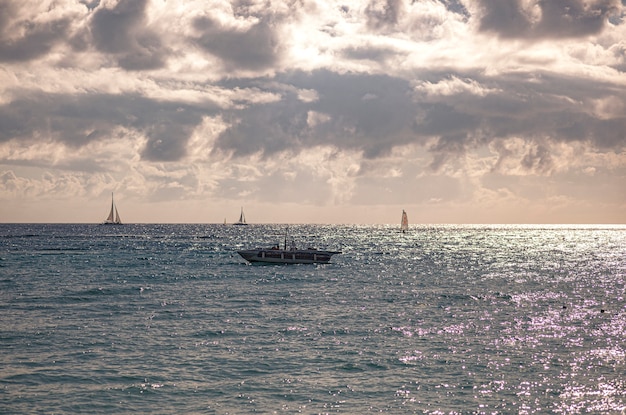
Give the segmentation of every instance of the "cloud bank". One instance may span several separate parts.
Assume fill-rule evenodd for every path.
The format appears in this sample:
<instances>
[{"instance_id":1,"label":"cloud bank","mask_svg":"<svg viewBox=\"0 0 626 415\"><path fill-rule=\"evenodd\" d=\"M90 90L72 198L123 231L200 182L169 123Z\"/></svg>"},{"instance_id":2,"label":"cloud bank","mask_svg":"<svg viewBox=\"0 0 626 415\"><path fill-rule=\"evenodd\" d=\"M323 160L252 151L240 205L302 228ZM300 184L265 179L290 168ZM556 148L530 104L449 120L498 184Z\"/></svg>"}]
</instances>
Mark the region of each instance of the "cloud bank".
<instances>
[{"instance_id":1,"label":"cloud bank","mask_svg":"<svg viewBox=\"0 0 626 415\"><path fill-rule=\"evenodd\" d=\"M167 221L220 221L224 212L241 206L284 207L286 221L299 221L296 209L310 211L309 222L385 222L396 218L385 213L405 206L421 213L416 222L623 222L626 218L626 72L626 4L617 0L535 0L239 1L183 0L7 1L0 4L0 195L6 221L34 221L41 213L33 206L44 200L55 205L44 221L68 221L60 209L69 200L103 202L112 190L125 199L132 219L149 205ZM272 214L259 214L259 221L282 221ZM188 214L171 212L172 203L186 207ZM370 207L355 217L354 208Z\"/></svg>"}]
</instances>

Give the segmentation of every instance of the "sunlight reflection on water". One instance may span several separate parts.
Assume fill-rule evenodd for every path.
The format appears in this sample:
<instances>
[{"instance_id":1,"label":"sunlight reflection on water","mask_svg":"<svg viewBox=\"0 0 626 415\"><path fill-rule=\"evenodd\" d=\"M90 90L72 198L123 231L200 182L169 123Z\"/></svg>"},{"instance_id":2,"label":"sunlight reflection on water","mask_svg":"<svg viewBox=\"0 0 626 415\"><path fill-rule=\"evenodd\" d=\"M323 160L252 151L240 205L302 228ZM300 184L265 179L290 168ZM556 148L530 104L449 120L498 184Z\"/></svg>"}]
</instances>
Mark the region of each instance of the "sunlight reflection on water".
<instances>
[{"instance_id":1,"label":"sunlight reflection on water","mask_svg":"<svg viewBox=\"0 0 626 415\"><path fill-rule=\"evenodd\" d=\"M412 226L407 235L390 226L320 226L298 225L290 227L299 245L313 244L344 251L325 266L249 266L234 252L237 248L273 244L285 234L283 225L251 225L245 229L205 225L131 225L115 229L81 226L0 226L2 256L0 289L2 363L0 412L14 413L61 412L117 413L131 410L138 413L251 413L255 412L484 414L503 413L621 413L626 407L625 363L626 303L626 229L589 227L525 226Z\"/></svg>"}]
</instances>

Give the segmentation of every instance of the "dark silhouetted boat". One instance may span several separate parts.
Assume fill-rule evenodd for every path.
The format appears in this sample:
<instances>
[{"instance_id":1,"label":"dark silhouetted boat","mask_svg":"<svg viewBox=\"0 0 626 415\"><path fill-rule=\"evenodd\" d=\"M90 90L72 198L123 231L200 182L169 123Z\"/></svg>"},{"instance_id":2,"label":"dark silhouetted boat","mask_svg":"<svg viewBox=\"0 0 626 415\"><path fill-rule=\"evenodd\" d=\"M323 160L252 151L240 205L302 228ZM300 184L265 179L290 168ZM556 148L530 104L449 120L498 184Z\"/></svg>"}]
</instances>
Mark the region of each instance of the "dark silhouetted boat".
<instances>
[{"instance_id":1,"label":"dark silhouetted boat","mask_svg":"<svg viewBox=\"0 0 626 415\"><path fill-rule=\"evenodd\" d=\"M303 264L328 263L333 255L342 254L338 251L321 250L309 247L305 249L298 249L293 242L291 247L287 249L287 235L286 233L284 248L280 248L279 244L266 248L260 248L237 251L240 256L252 263L265 263L288 264Z\"/></svg>"}]
</instances>

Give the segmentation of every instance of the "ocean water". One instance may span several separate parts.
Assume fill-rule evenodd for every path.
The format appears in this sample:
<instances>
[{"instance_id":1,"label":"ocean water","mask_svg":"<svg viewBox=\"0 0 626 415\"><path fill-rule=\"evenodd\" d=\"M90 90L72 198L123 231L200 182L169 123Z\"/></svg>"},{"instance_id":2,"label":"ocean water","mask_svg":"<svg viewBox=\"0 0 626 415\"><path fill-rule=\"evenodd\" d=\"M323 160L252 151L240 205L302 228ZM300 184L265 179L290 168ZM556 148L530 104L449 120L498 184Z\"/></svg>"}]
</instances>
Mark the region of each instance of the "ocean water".
<instances>
[{"instance_id":1,"label":"ocean water","mask_svg":"<svg viewBox=\"0 0 626 415\"><path fill-rule=\"evenodd\" d=\"M396 226L343 226L291 225L290 233L298 244L344 251L325 265L248 265L234 251L283 241L284 225L225 226L221 225L4 225L0 226L0 414L111 414L115 413L206 414L296 413L317 414L586 414L626 414L626 226L412 226L408 234L399 233Z\"/></svg>"}]
</instances>

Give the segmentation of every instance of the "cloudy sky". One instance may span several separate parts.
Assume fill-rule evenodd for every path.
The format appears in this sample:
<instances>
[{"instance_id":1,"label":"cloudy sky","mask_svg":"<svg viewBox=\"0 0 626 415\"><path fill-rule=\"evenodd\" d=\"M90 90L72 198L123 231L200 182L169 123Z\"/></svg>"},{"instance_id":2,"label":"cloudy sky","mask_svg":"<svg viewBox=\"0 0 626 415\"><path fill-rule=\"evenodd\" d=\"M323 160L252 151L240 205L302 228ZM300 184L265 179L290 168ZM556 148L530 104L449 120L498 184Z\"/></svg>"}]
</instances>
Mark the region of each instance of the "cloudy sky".
<instances>
[{"instance_id":1,"label":"cloudy sky","mask_svg":"<svg viewBox=\"0 0 626 415\"><path fill-rule=\"evenodd\" d=\"M411 223L626 223L626 0L240 0L0 0L0 222L100 222L107 216L112 191L124 222L215 223L236 221L242 205L251 223L399 223L402 209L406 209Z\"/></svg>"}]
</instances>

